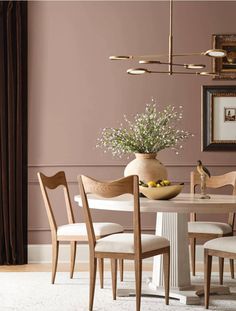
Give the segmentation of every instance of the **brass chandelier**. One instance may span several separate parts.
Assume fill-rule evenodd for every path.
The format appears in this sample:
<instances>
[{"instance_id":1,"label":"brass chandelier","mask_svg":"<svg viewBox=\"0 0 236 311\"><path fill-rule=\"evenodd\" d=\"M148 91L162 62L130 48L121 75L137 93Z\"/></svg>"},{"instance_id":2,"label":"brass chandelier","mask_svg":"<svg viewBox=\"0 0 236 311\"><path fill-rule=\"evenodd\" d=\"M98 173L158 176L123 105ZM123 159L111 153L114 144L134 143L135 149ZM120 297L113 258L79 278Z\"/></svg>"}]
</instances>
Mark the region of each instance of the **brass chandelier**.
<instances>
[{"instance_id":1,"label":"brass chandelier","mask_svg":"<svg viewBox=\"0 0 236 311\"><path fill-rule=\"evenodd\" d=\"M110 56L109 59L112 60L137 60L141 64L166 65L168 69L163 71L159 70L150 70L146 68L141 67L137 68L131 68L127 70L127 73L133 75L139 75L149 73L170 74L168 75L179 74L190 74L210 76L216 76L220 74L216 72L199 71L195 71L198 69L202 69L206 67L204 64L195 64L181 63L173 61L175 57L196 56L206 56L216 58L222 58L226 56L227 52L221 49L211 49L204 52L188 53L175 54L173 51L173 26L172 22L173 18L173 0L170 0L170 5L169 9L170 14L169 21L169 49L168 54L141 55L130 55ZM186 69L181 71L175 69L175 67ZM168 57L168 61L159 60Z\"/></svg>"}]
</instances>

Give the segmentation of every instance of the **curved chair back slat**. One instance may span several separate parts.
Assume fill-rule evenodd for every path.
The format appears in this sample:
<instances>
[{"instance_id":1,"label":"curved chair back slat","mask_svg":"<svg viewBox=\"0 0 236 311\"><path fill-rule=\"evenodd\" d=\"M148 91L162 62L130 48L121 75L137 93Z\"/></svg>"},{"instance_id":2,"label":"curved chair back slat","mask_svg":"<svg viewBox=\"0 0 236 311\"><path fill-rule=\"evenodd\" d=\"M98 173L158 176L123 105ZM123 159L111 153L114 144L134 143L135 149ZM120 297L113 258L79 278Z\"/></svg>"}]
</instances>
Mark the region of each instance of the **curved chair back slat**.
<instances>
[{"instance_id":1,"label":"curved chair back slat","mask_svg":"<svg viewBox=\"0 0 236 311\"><path fill-rule=\"evenodd\" d=\"M47 176L42 173L39 172L38 175L42 181L44 187L48 188L52 190L55 189L60 186L67 186L66 178L65 175L64 171L61 171L52 176Z\"/></svg>"},{"instance_id":2,"label":"curved chair back slat","mask_svg":"<svg viewBox=\"0 0 236 311\"><path fill-rule=\"evenodd\" d=\"M53 190L60 186L64 187L63 188L67 215L69 223L74 223L74 217L71 203L69 193L68 187L65 174L63 171L61 171L52 176L47 176L40 172L37 173L38 178L46 210L48 218L51 231L51 232L54 236L56 234L57 226L56 220L53 211L49 197L48 193L48 189Z\"/></svg>"},{"instance_id":3,"label":"curved chair back slat","mask_svg":"<svg viewBox=\"0 0 236 311\"><path fill-rule=\"evenodd\" d=\"M92 193L100 196L104 198L110 198L118 196L127 193L133 194L134 190L133 189L133 176L129 176L118 180L112 181L99 181L95 179L86 176L82 176L82 180L83 182L84 188L87 194Z\"/></svg>"}]
</instances>

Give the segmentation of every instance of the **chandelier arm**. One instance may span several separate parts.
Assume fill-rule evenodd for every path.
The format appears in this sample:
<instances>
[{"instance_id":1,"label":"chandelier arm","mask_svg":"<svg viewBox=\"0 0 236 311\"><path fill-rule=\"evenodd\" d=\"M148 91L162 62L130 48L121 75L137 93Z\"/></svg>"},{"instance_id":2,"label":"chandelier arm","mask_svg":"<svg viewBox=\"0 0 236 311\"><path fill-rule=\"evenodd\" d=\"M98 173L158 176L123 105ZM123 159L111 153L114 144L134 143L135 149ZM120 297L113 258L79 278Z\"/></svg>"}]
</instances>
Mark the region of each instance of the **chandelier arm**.
<instances>
[{"instance_id":1,"label":"chandelier arm","mask_svg":"<svg viewBox=\"0 0 236 311\"><path fill-rule=\"evenodd\" d=\"M127 70L127 73L133 75L140 75L148 73L168 74L170 74L169 70L167 71L163 71L151 70L144 68L131 68ZM191 74L198 75L203 75L218 76L218 73L216 72L192 72L176 71L172 71L173 74L183 74L187 75Z\"/></svg>"},{"instance_id":2,"label":"chandelier arm","mask_svg":"<svg viewBox=\"0 0 236 311\"><path fill-rule=\"evenodd\" d=\"M134 55L116 56L109 56L109 59L112 60L141 60L145 59L147 60L157 58L167 57L168 59L168 54L148 54L146 55ZM205 56L205 52L195 52L193 53L186 53L176 54L172 54L172 57L176 57L193 56Z\"/></svg>"},{"instance_id":3,"label":"chandelier arm","mask_svg":"<svg viewBox=\"0 0 236 311\"><path fill-rule=\"evenodd\" d=\"M148 54L146 55L135 55L117 56L109 56L109 59L112 60L150 60L157 58L161 58L164 57L168 58L169 56L169 54ZM172 52L172 59L175 57L195 56L207 56L206 53L207 52L195 52L191 53L181 53L173 54ZM220 57L222 57L221 55Z\"/></svg>"},{"instance_id":4,"label":"chandelier arm","mask_svg":"<svg viewBox=\"0 0 236 311\"><path fill-rule=\"evenodd\" d=\"M181 72L173 71L172 70L172 74L177 74L182 75L180 74L187 75L202 75L206 76L209 75L214 76L218 74L216 73L206 73L202 74L201 72L185 72L179 71ZM170 74L170 72L168 71L158 71L148 70L147 73L161 73Z\"/></svg>"},{"instance_id":5,"label":"chandelier arm","mask_svg":"<svg viewBox=\"0 0 236 311\"><path fill-rule=\"evenodd\" d=\"M189 69L199 69L207 67L203 64L194 64L178 63L173 63L172 61L172 66L178 66L183 67ZM152 60L148 61L149 60L140 60L139 63L142 64L159 65L170 65L170 63L169 62L165 62Z\"/></svg>"},{"instance_id":6,"label":"chandelier arm","mask_svg":"<svg viewBox=\"0 0 236 311\"><path fill-rule=\"evenodd\" d=\"M180 72L172 71L172 74L193 74L197 75L200 73L198 72ZM170 71L158 71L148 70L148 73L163 73L170 74Z\"/></svg>"},{"instance_id":7,"label":"chandelier arm","mask_svg":"<svg viewBox=\"0 0 236 311\"><path fill-rule=\"evenodd\" d=\"M190 53L172 53L172 57L177 57L194 56L206 56L206 52L192 52ZM168 55L166 54L152 54L154 55L149 55L137 56L139 55L133 56L132 55L132 59L136 59L136 57L138 58L141 57L145 58L145 57L149 58L153 57L151 58L165 57ZM222 57L224 56L219 56ZM223 49L222 51L224 51Z\"/></svg>"}]
</instances>

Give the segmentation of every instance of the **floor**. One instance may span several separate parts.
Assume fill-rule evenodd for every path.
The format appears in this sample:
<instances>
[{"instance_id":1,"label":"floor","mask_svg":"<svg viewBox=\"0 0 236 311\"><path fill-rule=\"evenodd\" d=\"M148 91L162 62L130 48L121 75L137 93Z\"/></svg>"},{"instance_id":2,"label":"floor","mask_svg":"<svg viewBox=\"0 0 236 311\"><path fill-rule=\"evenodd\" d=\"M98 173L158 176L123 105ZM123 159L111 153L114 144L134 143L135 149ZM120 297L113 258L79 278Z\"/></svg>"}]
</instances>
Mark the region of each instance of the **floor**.
<instances>
[{"instance_id":1,"label":"floor","mask_svg":"<svg viewBox=\"0 0 236 311\"><path fill-rule=\"evenodd\" d=\"M0 282L1 286L0 295L0 311L87 311L89 298L89 272L76 272L72 280L70 279L68 270L67 272L57 272L56 281L54 285L51 284L51 272L4 272L0 273ZM100 289L98 276L96 286L94 302L94 311L117 311L126 310L135 311L135 297L117 297L116 302L112 298L111 281L110 272L106 271L104 277L104 289ZM170 305L166 306L162 297L142 296L141 311L205 311L203 303L203 297L201 297L200 305L183 305L178 300L170 299ZM236 311L236 285L235 280L231 281L229 276L225 276L225 284L231 287L232 295L222 296L211 296L210 303L210 310L219 311ZM122 290L128 288L135 288L134 273L126 271L125 274L124 282L120 282L118 276L118 288ZM146 279L150 276L150 272L143 272L143 290L147 289ZM194 278L195 283L203 283L203 273ZM218 284L218 276L214 275L212 281L213 284Z\"/></svg>"}]
</instances>

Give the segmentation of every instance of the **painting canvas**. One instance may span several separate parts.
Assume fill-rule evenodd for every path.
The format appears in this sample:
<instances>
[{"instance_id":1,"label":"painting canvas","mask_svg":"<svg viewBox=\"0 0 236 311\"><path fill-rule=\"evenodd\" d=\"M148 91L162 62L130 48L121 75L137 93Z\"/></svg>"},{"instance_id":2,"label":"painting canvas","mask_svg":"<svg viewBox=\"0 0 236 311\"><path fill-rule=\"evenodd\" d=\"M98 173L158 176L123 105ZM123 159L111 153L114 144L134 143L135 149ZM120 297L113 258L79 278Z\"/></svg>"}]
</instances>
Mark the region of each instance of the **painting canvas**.
<instances>
[{"instance_id":1,"label":"painting canvas","mask_svg":"<svg viewBox=\"0 0 236 311\"><path fill-rule=\"evenodd\" d=\"M217 34L213 35L213 48L216 49L221 49L225 50L227 53L226 57L221 58L217 58L213 59L213 72L219 73L212 79L219 80L232 80L236 79L236 35L234 34L215 35Z\"/></svg>"}]
</instances>

